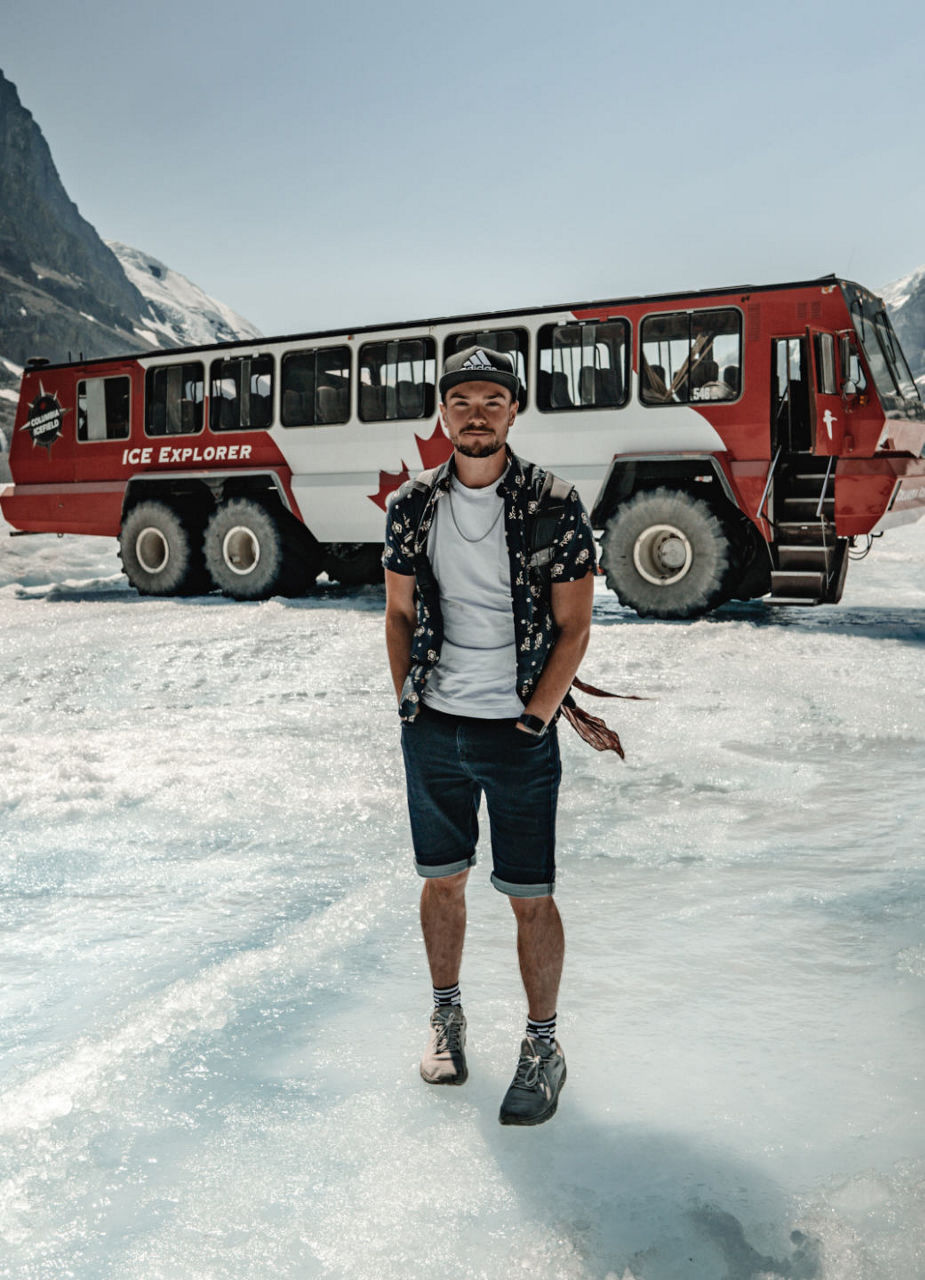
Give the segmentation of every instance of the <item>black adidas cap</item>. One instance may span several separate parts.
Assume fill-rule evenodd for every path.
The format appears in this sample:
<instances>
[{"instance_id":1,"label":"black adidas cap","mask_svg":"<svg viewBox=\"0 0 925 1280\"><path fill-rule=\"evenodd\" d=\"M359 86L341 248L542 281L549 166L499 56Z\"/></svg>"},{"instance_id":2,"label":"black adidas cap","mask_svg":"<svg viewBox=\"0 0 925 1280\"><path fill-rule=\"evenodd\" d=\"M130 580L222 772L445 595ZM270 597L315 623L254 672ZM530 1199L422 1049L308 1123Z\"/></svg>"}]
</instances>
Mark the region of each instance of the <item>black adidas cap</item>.
<instances>
[{"instance_id":1,"label":"black adidas cap","mask_svg":"<svg viewBox=\"0 0 925 1280\"><path fill-rule=\"evenodd\" d=\"M484 381L497 383L508 389L514 399L519 398L520 382L510 355L483 346L471 346L452 355L445 361L443 374L439 383L441 399L445 399L446 392L454 386L467 381Z\"/></svg>"}]
</instances>

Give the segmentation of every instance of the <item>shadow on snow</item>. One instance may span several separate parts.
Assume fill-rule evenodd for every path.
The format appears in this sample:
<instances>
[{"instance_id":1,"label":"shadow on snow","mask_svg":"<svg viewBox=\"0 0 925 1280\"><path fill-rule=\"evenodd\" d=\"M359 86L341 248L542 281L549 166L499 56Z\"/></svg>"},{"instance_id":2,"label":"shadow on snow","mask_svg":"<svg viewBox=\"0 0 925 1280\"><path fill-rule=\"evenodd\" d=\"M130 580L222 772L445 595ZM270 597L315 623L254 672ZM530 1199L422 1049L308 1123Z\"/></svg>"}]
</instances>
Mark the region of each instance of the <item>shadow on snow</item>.
<instances>
[{"instance_id":1,"label":"shadow on snow","mask_svg":"<svg viewBox=\"0 0 925 1280\"><path fill-rule=\"evenodd\" d=\"M541 1130L501 1129L489 1108L482 1108L483 1137L507 1183L519 1198L526 1214L556 1231L570 1246L593 1275L651 1280L682 1275L694 1280L822 1280L823 1274L823 1242L792 1227L793 1205L773 1180L717 1148L700 1151L683 1136L632 1126L605 1127L596 1119L576 1111L565 1090L561 1115Z\"/></svg>"},{"instance_id":2,"label":"shadow on snow","mask_svg":"<svg viewBox=\"0 0 925 1280\"><path fill-rule=\"evenodd\" d=\"M594 603L593 624L602 627L620 626L684 628L702 624L719 627L745 623L757 629L792 629L804 634L857 635L876 633L876 639L891 639L914 645L925 644L925 607L855 606L777 607L758 601L729 603L702 617L687 620L642 618L613 599L597 598ZM361 612L383 612L386 592L381 584L350 587L321 581L304 597L271 597L270 601L237 601L216 593L185 597L141 596L122 578L17 586L14 598L23 601L168 605L177 608L200 607L259 608L270 603L293 610L346 609Z\"/></svg>"}]
</instances>

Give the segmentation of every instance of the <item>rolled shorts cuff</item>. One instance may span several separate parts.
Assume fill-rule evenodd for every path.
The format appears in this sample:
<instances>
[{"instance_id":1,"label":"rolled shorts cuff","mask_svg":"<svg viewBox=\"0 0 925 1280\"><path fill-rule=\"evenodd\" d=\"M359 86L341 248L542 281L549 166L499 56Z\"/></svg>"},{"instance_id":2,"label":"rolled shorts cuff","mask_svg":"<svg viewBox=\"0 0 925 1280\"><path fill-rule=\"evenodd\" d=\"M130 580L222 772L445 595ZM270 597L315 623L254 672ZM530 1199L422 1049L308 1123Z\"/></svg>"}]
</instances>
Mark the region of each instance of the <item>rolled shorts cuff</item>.
<instances>
[{"instance_id":1,"label":"rolled shorts cuff","mask_svg":"<svg viewBox=\"0 0 925 1280\"><path fill-rule=\"evenodd\" d=\"M424 878L442 878L452 876L470 868L476 864L476 857L474 853L468 857L448 864L436 865L423 864L415 860L414 865L418 875Z\"/></svg>"},{"instance_id":2,"label":"rolled shorts cuff","mask_svg":"<svg viewBox=\"0 0 925 1280\"><path fill-rule=\"evenodd\" d=\"M549 896L553 896L555 888L555 882L535 884L520 884L504 881L492 873L491 882L496 889L510 897L523 898L535 898Z\"/></svg>"}]
</instances>

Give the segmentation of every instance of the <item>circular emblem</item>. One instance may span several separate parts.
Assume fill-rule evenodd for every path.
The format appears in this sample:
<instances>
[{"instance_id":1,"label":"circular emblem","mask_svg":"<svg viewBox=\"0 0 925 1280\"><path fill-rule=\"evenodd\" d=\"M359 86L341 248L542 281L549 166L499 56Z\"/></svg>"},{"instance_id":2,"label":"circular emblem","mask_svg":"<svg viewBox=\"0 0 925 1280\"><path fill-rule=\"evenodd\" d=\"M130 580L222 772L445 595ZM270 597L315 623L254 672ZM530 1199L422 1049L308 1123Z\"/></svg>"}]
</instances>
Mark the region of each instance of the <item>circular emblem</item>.
<instances>
[{"instance_id":1,"label":"circular emblem","mask_svg":"<svg viewBox=\"0 0 925 1280\"><path fill-rule=\"evenodd\" d=\"M43 392L32 403L29 408L27 421L22 429L29 431L34 444L50 449L53 444L61 435L64 412L55 395Z\"/></svg>"}]
</instances>

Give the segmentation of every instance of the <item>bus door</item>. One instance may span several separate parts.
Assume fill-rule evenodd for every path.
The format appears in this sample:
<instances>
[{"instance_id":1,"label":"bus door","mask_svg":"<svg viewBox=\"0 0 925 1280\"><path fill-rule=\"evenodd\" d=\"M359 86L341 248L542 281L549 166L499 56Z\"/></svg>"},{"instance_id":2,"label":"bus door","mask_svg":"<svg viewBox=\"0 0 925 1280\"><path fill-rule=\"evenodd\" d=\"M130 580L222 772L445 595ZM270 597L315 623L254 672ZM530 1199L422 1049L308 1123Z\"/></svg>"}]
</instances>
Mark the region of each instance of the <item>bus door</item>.
<instances>
[{"instance_id":1,"label":"bus door","mask_svg":"<svg viewBox=\"0 0 925 1280\"><path fill-rule=\"evenodd\" d=\"M771 457L776 456L779 449L785 454L811 452L815 441L812 399L809 393L808 337L772 338L771 399Z\"/></svg>"},{"instance_id":2,"label":"bus door","mask_svg":"<svg viewBox=\"0 0 925 1280\"><path fill-rule=\"evenodd\" d=\"M812 356L814 371L812 391L810 395L811 416L814 421L814 451L821 456L841 455L845 430L845 406L840 391L836 355L836 338L834 334L817 330L807 329L807 340Z\"/></svg>"}]
</instances>

